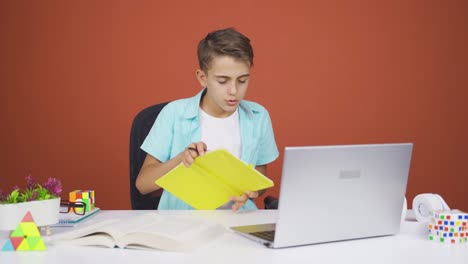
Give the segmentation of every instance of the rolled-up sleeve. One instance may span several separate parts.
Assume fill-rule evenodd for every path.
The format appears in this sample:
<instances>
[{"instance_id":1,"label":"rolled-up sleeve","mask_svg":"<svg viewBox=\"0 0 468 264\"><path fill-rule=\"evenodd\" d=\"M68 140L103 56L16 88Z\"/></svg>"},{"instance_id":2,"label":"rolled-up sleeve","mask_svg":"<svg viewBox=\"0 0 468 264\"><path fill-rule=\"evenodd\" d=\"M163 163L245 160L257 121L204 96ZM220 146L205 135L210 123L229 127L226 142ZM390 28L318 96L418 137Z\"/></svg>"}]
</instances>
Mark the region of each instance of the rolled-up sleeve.
<instances>
[{"instance_id":1,"label":"rolled-up sleeve","mask_svg":"<svg viewBox=\"0 0 468 264\"><path fill-rule=\"evenodd\" d=\"M174 123L174 119L171 115L173 114L171 110L170 104L167 104L161 111L155 121L148 135L141 146L141 149L155 158L162 162L169 160L171 151L174 134L173 131Z\"/></svg>"},{"instance_id":2,"label":"rolled-up sleeve","mask_svg":"<svg viewBox=\"0 0 468 264\"><path fill-rule=\"evenodd\" d=\"M268 112L265 108L261 116L261 120L260 121L262 134L260 138L258 155L256 164L260 165L264 165L272 162L279 156L279 152L276 143L275 139L271 120Z\"/></svg>"}]
</instances>

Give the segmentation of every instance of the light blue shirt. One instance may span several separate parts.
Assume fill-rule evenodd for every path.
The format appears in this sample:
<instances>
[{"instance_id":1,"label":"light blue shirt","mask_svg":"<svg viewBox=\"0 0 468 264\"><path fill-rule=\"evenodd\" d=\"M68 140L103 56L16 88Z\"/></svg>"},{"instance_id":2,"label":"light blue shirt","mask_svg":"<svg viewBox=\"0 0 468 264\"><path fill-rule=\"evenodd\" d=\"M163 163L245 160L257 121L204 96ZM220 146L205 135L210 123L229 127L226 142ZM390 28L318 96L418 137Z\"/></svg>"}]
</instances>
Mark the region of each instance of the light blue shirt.
<instances>
[{"instance_id":1,"label":"light blue shirt","mask_svg":"<svg viewBox=\"0 0 468 264\"><path fill-rule=\"evenodd\" d=\"M204 89L194 97L176 100L166 105L161 111L147 137L140 148L160 161L165 162L173 158L183 151L190 144L194 142L199 142L201 138L201 130L199 116L199 106ZM254 102L242 100L239 105L239 121L242 147L241 152L241 159L245 162L256 166L268 164L276 159L279 154L275 140L270 117L267 110L262 106ZM164 190L159 203L158 210L188 210L193 208L170 193ZM257 209L254 203L249 199L241 209L246 210Z\"/></svg>"}]
</instances>

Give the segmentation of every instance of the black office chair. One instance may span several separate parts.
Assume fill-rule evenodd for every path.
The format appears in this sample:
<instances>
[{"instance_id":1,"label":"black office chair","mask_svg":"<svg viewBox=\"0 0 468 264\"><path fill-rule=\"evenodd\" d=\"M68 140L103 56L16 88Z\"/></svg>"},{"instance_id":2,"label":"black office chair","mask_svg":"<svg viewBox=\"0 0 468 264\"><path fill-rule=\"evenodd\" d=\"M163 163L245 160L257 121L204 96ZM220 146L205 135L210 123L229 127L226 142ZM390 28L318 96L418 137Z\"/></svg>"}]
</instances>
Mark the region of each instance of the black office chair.
<instances>
[{"instance_id":1,"label":"black office chair","mask_svg":"<svg viewBox=\"0 0 468 264\"><path fill-rule=\"evenodd\" d=\"M136 188L135 183L147 153L143 151L140 147L151 129L159 113L168 102L161 103L151 106L144 109L135 116L132 124L130 136L130 194L132 209L135 210L146 210L157 209L158 204L162 193L162 188L156 191L146 195L142 195ZM265 209L278 209L278 199L268 195L264 200Z\"/></svg>"},{"instance_id":2,"label":"black office chair","mask_svg":"<svg viewBox=\"0 0 468 264\"><path fill-rule=\"evenodd\" d=\"M132 209L137 210L146 210L157 209L158 204L162 193L162 188L156 191L146 195L142 195L136 188L135 183L147 153L140 149L140 147L148 134L153 125L156 118L162 109L168 102L161 103L151 106L144 109L135 116L132 124L130 136L130 194Z\"/></svg>"},{"instance_id":3,"label":"black office chair","mask_svg":"<svg viewBox=\"0 0 468 264\"><path fill-rule=\"evenodd\" d=\"M276 198L272 196L268 196L264 198L264 203L265 209L278 209L278 207L279 199Z\"/></svg>"}]
</instances>

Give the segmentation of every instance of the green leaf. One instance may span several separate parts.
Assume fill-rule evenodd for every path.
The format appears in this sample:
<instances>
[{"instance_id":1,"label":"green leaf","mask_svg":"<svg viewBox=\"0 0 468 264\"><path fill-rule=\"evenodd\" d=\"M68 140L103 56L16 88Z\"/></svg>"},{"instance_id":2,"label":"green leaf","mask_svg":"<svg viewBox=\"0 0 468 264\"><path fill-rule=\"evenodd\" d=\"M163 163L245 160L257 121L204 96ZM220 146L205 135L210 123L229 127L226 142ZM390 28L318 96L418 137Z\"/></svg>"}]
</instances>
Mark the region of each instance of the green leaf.
<instances>
[{"instance_id":1,"label":"green leaf","mask_svg":"<svg viewBox=\"0 0 468 264\"><path fill-rule=\"evenodd\" d=\"M6 203L18 203L19 191L20 190L16 189L14 190L8 195L6 199Z\"/></svg>"}]
</instances>

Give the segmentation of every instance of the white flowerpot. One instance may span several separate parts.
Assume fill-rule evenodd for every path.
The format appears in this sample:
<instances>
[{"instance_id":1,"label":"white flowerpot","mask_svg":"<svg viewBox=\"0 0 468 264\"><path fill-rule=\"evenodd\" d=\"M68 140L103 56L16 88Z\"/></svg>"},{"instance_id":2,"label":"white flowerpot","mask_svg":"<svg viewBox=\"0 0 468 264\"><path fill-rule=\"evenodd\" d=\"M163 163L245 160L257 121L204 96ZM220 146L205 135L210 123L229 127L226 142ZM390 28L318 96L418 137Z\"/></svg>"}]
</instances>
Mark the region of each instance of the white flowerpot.
<instances>
[{"instance_id":1,"label":"white flowerpot","mask_svg":"<svg viewBox=\"0 0 468 264\"><path fill-rule=\"evenodd\" d=\"M14 230L18 225L21 221L27 212L30 211L33 218L37 226L46 226L58 223L60 208L60 198L51 199L38 201L33 201L14 204L0 204L0 230Z\"/></svg>"}]
</instances>

